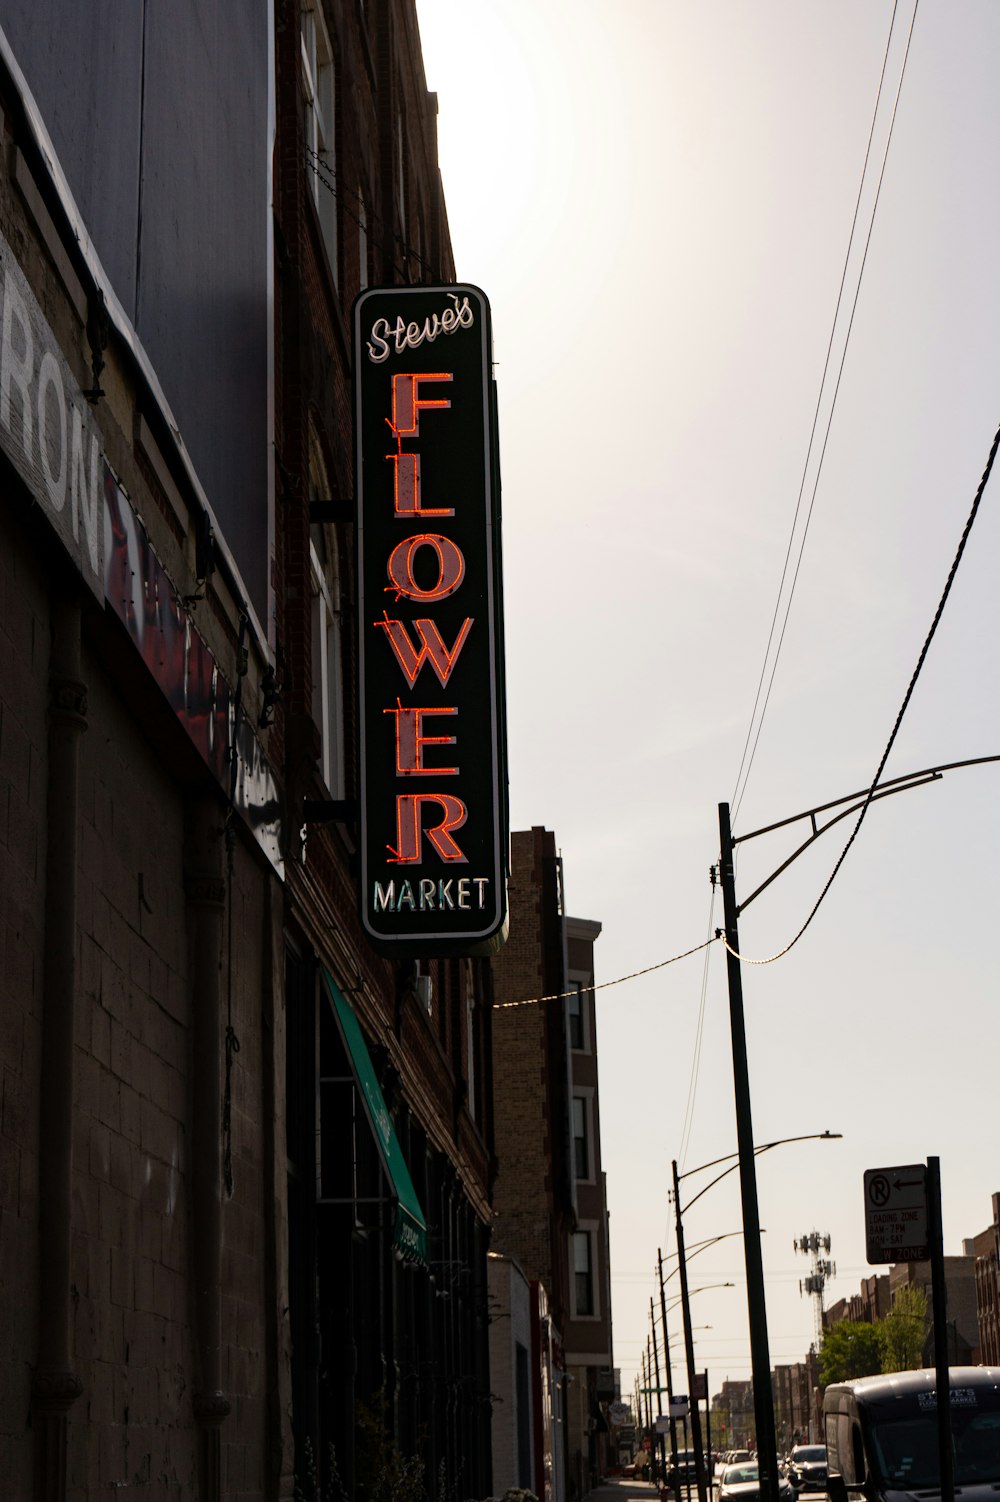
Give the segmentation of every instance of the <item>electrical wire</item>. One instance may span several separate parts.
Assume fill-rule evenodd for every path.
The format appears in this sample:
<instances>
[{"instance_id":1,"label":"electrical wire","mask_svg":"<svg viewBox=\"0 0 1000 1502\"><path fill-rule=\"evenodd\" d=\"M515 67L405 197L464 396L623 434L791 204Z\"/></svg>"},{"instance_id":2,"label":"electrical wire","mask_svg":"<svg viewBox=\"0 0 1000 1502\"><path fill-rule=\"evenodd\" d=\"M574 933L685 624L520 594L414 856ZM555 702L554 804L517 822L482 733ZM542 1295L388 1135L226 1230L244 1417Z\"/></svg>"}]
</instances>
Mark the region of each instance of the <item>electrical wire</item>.
<instances>
[{"instance_id":1,"label":"electrical wire","mask_svg":"<svg viewBox=\"0 0 1000 1502\"><path fill-rule=\"evenodd\" d=\"M695 1042L685 1115L682 1127L681 1146L678 1160L683 1168L685 1162L693 1123L702 1048L707 995L709 966L711 949L706 947L703 966L701 992ZM715 896L715 888L713 884L708 921L708 933L710 942L714 935L713 931Z\"/></svg>"},{"instance_id":2,"label":"electrical wire","mask_svg":"<svg viewBox=\"0 0 1000 1502\"><path fill-rule=\"evenodd\" d=\"M609 988L657 971L691 956L705 949L716 941L718 935L712 935L705 941L681 953L662 961L613 980L585 986L575 987L571 990L523 999L502 1001L494 1004L494 1010L507 1009L566 999L577 995Z\"/></svg>"},{"instance_id":3,"label":"electrical wire","mask_svg":"<svg viewBox=\"0 0 1000 1502\"><path fill-rule=\"evenodd\" d=\"M350 207L339 191L336 178L336 171L316 152L307 145L303 145L306 169L312 172L320 183L338 203L342 214L367 235L376 249L384 252L387 247L384 235L376 232L376 227L382 223L381 216L374 212L371 223L362 220ZM402 278L408 278L408 270L395 259L395 248L400 249L407 260L414 261L435 280L439 277L438 269L397 233L393 250L392 269Z\"/></svg>"},{"instance_id":4,"label":"electrical wire","mask_svg":"<svg viewBox=\"0 0 1000 1502\"><path fill-rule=\"evenodd\" d=\"M878 188L873 206L849 323L808 512L799 547L798 558L786 604L784 618L759 719L757 715L784 591L818 425L855 237L877 119L881 104L898 5L895 0L848 243L792 524L753 708L731 802L735 819L747 786L772 688L809 528L859 296L876 212L919 0L915 0L914 9L884 153Z\"/></svg>"},{"instance_id":5,"label":"electrical wire","mask_svg":"<svg viewBox=\"0 0 1000 1502\"><path fill-rule=\"evenodd\" d=\"M981 478L937 607L874 777L870 785L855 825L831 873L801 928L784 948L766 959L753 959L736 950L728 943L723 930L719 929L703 942L669 958L612 980L539 996L495 1003L495 1010L534 1005L609 988L657 971L707 949L718 940L742 963L759 966L771 964L789 953L809 927L831 887L860 829L877 789L941 619L989 480L1000 444L1000 427L997 427Z\"/></svg>"},{"instance_id":6,"label":"electrical wire","mask_svg":"<svg viewBox=\"0 0 1000 1502\"><path fill-rule=\"evenodd\" d=\"M938 605L874 778L870 786L856 823L831 873L807 918L792 940L781 951L766 959L752 959L734 950L720 929L717 933L727 950L744 964L767 965L787 955L807 930L830 889L861 827L884 770L946 604L1000 446L1000 428L998 426L982 476Z\"/></svg>"}]
</instances>

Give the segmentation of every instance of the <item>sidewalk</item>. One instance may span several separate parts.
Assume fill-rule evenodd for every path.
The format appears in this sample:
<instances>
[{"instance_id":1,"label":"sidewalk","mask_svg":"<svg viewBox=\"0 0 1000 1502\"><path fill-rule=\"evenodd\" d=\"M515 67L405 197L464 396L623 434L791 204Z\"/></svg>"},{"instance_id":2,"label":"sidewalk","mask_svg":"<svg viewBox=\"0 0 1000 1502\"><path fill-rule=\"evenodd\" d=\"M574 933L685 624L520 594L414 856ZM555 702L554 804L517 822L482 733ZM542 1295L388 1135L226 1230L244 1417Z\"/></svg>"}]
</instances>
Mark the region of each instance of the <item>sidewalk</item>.
<instances>
[{"instance_id":1,"label":"sidewalk","mask_svg":"<svg viewBox=\"0 0 1000 1502\"><path fill-rule=\"evenodd\" d=\"M626 1502L626 1499L642 1499L646 1502L659 1496L659 1488L656 1484L638 1479L627 1479L620 1477L610 1477L585 1495L584 1502Z\"/></svg>"}]
</instances>

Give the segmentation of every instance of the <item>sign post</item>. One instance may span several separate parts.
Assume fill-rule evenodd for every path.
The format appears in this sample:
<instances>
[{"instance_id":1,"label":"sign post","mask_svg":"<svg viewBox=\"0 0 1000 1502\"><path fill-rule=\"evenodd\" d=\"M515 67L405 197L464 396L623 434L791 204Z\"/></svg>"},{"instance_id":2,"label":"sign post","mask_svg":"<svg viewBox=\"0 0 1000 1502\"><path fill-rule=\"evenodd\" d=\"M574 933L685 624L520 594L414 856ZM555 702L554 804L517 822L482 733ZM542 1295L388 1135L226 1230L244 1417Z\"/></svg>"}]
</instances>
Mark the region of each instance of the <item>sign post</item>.
<instances>
[{"instance_id":1,"label":"sign post","mask_svg":"<svg viewBox=\"0 0 1000 1502\"><path fill-rule=\"evenodd\" d=\"M955 1502L950 1407L950 1384L947 1348L947 1322L939 1159L931 1156L926 1163L868 1170L864 1174L867 1262L872 1263L929 1261L931 1269L933 1325L936 1376L935 1393L938 1432L941 1502Z\"/></svg>"},{"instance_id":2,"label":"sign post","mask_svg":"<svg viewBox=\"0 0 1000 1502\"><path fill-rule=\"evenodd\" d=\"M899 1167L867 1170L864 1175L867 1261L872 1264L929 1260L927 1170L924 1163Z\"/></svg>"}]
</instances>

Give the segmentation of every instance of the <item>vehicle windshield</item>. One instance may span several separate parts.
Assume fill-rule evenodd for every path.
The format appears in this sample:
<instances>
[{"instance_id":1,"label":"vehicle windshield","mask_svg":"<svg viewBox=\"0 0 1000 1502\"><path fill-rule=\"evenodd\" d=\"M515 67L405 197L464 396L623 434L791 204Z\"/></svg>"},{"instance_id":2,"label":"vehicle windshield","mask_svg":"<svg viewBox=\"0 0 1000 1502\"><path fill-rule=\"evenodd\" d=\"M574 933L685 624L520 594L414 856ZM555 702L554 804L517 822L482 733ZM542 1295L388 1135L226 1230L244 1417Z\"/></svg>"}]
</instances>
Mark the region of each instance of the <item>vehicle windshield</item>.
<instances>
[{"instance_id":1,"label":"vehicle windshield","mask_svg":"<svg viewBox=\"0 0 1000 1502\"><path fill-rule=\"evenodd\" d=\"M907 1490L936 1488L940 1485L938 1439L935 1407L931 1406L927 1410L894 1420L875 1415L872 1427L877 1464L882 1477L890 1486ZM954 1478L956 1486L1000 1483L1000 1411L953 1406L951 1415L954 1452Z\"/></svg>"},{"instance_id":2,"label":"vehicle windshield","mask_svg":"<svg viewBox=\"0 0 1000 1502\"><path fill-rule=\"evenodd\" d=\"M722 1479L722 1486L726 1487L735 1484L755 1482L758 1480L758 1468L757 1464L744 1463L726 1467Z\"/></svg>"},{"instance_id":3,"label":"vehicle windshield","mask_svg":"<svg viewBox=\"0 0 1000 1502\"><path fill-rule=\"evenodd\" d=\"M825 1446L803 1446L793 1449L792 1458L794 1462L806 1462L823 1461L826 1457Z\"/></svg>"}]
</instances>

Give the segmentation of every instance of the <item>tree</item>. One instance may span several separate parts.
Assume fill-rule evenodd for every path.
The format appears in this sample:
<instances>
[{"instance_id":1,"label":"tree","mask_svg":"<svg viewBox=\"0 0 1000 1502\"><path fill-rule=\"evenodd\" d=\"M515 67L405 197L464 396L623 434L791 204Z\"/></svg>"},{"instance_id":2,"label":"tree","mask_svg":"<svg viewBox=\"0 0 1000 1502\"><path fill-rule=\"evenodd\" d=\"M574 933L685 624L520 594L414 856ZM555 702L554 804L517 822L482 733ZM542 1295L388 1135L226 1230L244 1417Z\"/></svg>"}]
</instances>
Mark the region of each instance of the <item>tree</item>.
<instances>
[{"instance_id":1,"label":"tree","mask_svg":"<svg viewBox=\"0 0 1000 1502\"><path fill-rule=\"evenodd\" d=\"M897 1290L892 1309L876 1325L882 1353L882 1372L892 1372L910 1370L922 1367L927 1324L927 1297L924 1290L911 1284Z\"/></svg>"},{"instance_id":2,"label":"tree","mask_svg":"<svg viewBox=\"0 0 1000 1502\"><path fill-rule=\"evenodd\" d=\"M818 1379L824 1387L831 1383L874 1374L883 1370L883 1347L877 1327L867 1322L840 1320L824 1332L819 1355Z\"/></svg>"}]
</instances>

